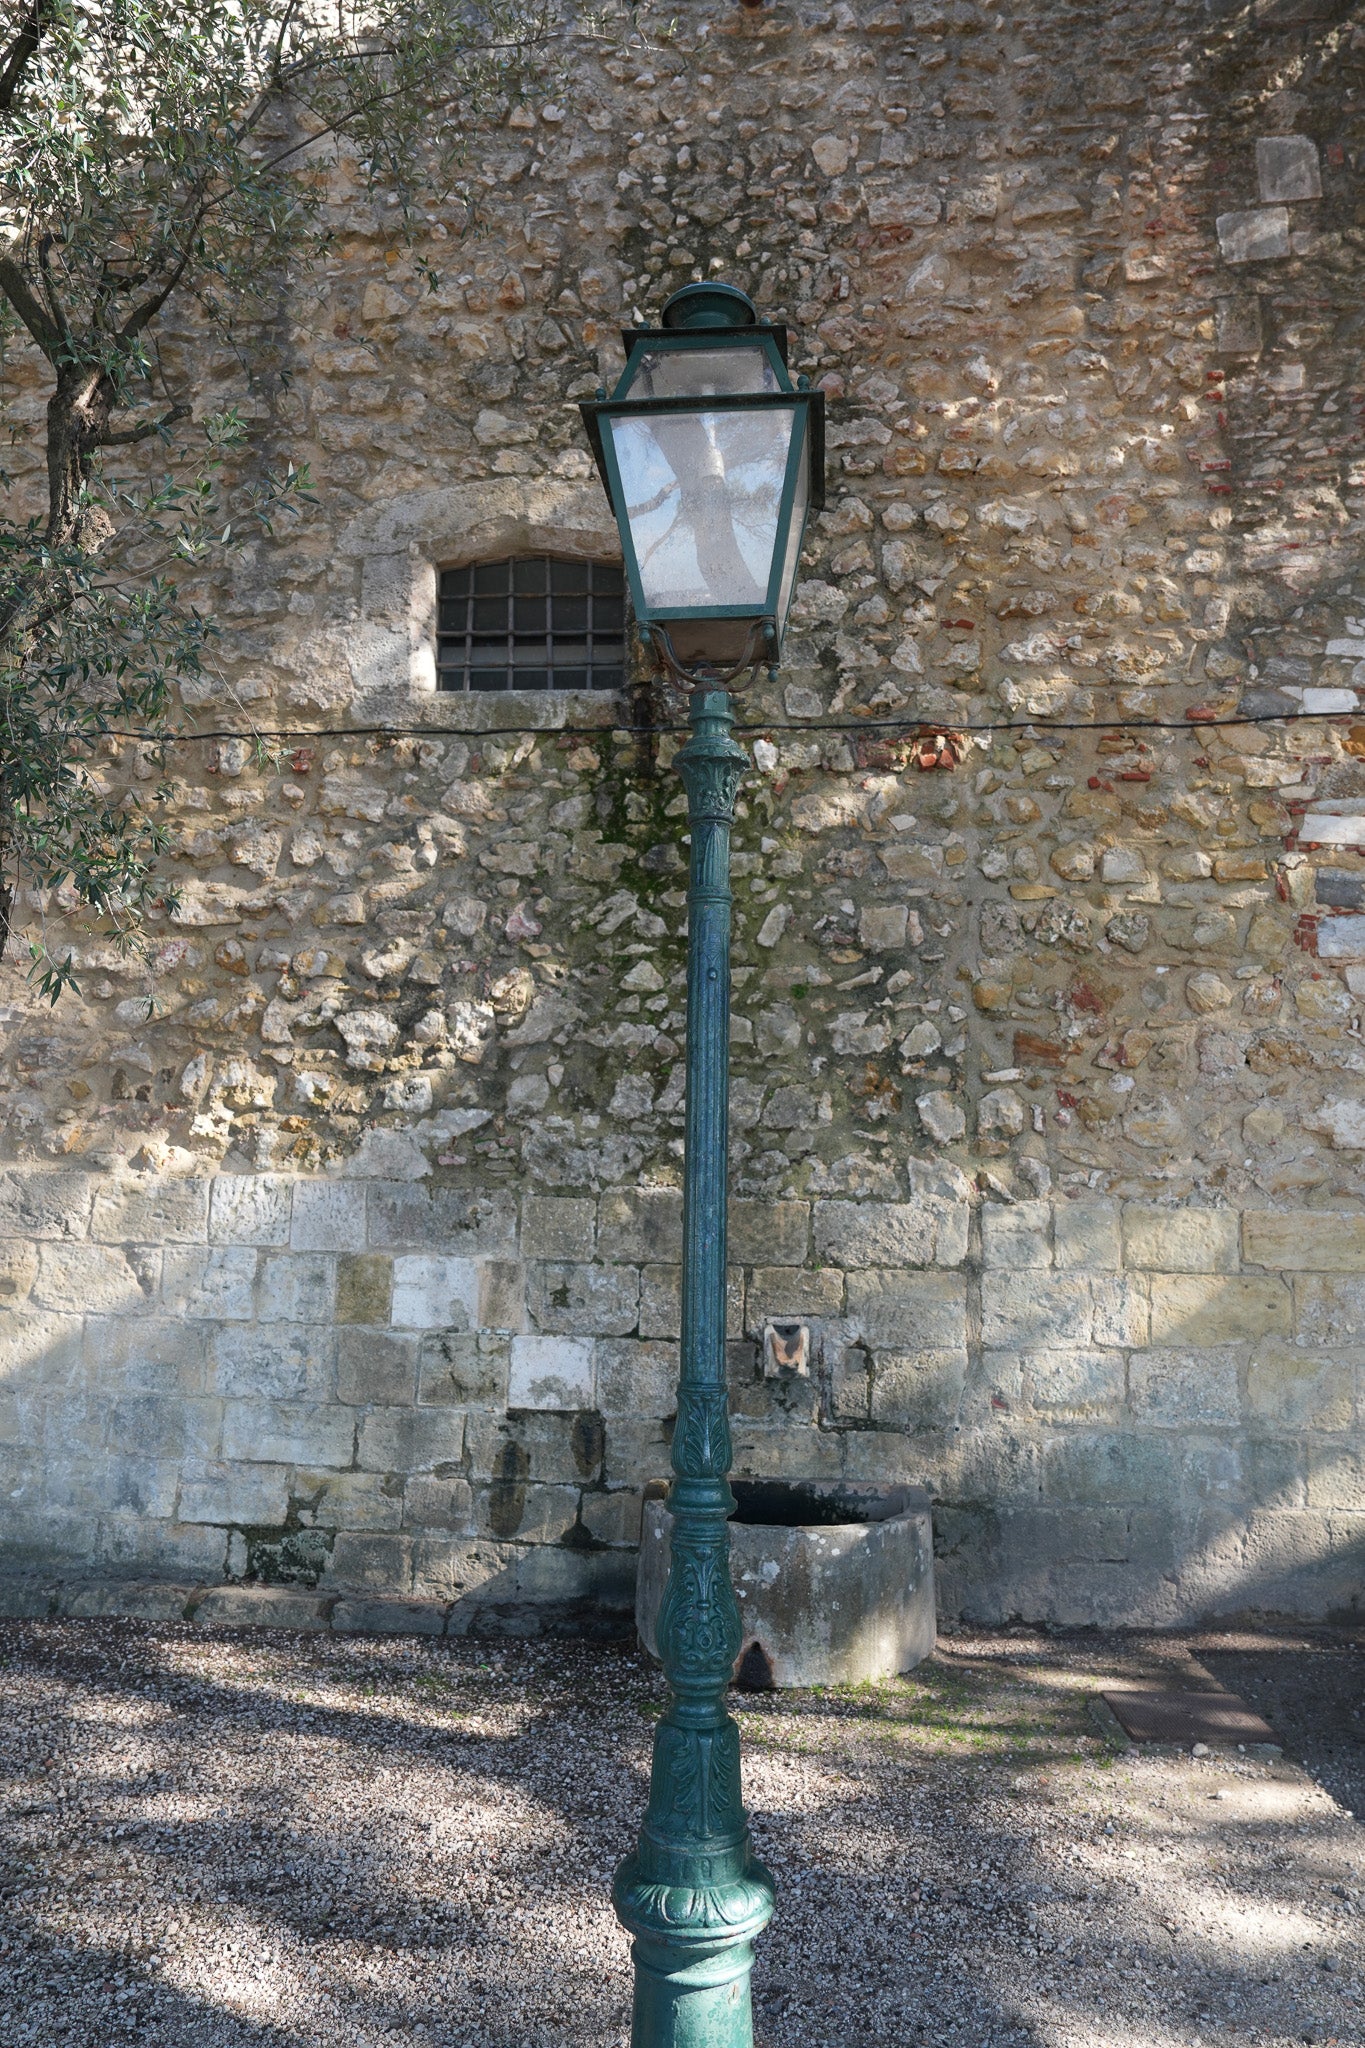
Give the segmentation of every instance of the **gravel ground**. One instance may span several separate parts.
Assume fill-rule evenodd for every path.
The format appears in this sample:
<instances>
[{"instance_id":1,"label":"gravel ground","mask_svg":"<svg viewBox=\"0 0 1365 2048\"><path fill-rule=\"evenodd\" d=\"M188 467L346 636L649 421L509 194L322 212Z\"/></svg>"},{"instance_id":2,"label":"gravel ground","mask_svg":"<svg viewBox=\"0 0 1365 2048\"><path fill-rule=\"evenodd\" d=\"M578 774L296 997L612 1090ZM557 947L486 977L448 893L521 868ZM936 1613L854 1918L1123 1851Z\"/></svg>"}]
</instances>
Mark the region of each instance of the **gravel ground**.
<instances>
[{"instance_id":1,"label":"gravel ground","mask_svg":"<svg viewBox=\"0 0 1365 2048\"><path fill-rule=\"evenodd\" d=\"M639 1815L661 1686L654 1671L623 1648L301 1636L93 1621L0 1624L0 2042L174 2048L412 2043L414 2048L616 2048L629 2024L628 1953L605 1899L609 1874ZM1013 1634L948 1637L933 1661L896 1684L818 1694L737 1695L756 1838L779 1881L779 1909L754 1978L762 2048L960 2043L974 2047L1359 2042L1365 2017L1365 1837L1330 1795L1294 1764L1240 1756L1135 1755L1100 1734L1088 1707L1100 1683L1155 1677L1179 1684L1197 1669L1178 1640Z\"/></svg>"}]
</instances>

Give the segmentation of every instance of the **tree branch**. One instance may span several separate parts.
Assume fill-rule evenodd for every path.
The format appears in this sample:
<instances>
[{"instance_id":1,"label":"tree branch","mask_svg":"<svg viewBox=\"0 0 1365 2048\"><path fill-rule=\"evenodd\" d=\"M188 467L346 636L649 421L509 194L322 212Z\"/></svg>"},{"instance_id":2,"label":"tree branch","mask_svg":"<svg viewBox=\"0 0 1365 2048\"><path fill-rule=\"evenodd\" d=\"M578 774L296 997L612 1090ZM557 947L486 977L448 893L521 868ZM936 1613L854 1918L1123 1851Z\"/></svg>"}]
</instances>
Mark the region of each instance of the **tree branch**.
<instances>
[{"instance_id":1,"label":"tree branch","mask_svg":"<svg viewBox=\"0 0 1365 2048\"><path fill-rule=\"evenodd\" d=\"M164 285L130 315L118 332L118 341L125 343L132 341L158 315L181 281L194 253L195 239L212 202L200 206L187 228L184 247L175 266Z\"/></svg>"},{"instance_id":2,"label":"tree branch","mask_svg":"<svg viewBox=\"0 0 1365 2048\"><path fill-rule=\"evenodd\" d=\"M156 420L145 422L135 427L101 435L98 446L107 447L134 444L161 433L180 420L190 416L192 408L187 404L177 403Z\"/></svg>"},{"instance_id":3,"label":"tree branch","mask_svg":"<svg viewBox=\"0 0 1365 2048\"><path fill-rule=\"evenodd\" d=\"M22 25L0 59L0 113L9 111L25 72L38 48L49 9L46 0L32 0Z\"/></svg>"},{"instance_id":4,"label":"tree branch","mask_svg":"<svg viewBox=\"0 0 1365 2048\"><path fill-rule=\"evenodd\" d=\"M49 359L54 361L61 342L60 332L31 288L21 266L7 254L0 254L0 289L37 345Z\"/></svg>"}]
</instances>

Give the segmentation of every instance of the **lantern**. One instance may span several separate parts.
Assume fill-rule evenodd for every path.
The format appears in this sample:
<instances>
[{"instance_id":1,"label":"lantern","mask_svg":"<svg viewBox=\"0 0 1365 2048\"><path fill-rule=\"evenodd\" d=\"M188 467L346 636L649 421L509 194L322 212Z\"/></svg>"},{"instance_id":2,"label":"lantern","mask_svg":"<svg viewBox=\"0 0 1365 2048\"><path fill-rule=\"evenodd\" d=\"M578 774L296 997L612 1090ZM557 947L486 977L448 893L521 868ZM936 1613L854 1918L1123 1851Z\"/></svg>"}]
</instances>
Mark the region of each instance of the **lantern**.
<instances>
[{"instance_id":1,"label":"lantern","mask_svg":"<svg viewBox=\"0 0 1365 2048\"><path fill-rule=\"evenodd\" d=\"M778 658L808 514L823 504L823 395L787 373L785 327L759 321L751 300L725 284L691 284L672 295L663 309L660 327L625 331L626 365L615 392L580 408L616 520L637 621L670 671L688 680L698 668L710 679Z\"/></svg>"}]
</instances>

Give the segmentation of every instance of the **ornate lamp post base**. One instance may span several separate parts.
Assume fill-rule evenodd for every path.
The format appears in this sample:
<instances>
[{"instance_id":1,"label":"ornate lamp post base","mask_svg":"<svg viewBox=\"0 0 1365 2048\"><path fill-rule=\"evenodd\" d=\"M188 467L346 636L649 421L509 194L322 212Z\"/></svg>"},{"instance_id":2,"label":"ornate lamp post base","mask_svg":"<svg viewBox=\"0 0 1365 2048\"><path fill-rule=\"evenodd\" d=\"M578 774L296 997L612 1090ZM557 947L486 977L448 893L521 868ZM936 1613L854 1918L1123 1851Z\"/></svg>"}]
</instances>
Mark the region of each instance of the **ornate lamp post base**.
<instances>
[{"instance_id":1,"label":"ornate lamp post base","mask_svg":"<svg viewBox=\"0 0 1365 2048\"><path fill-rule=\"evenodd\" d=\"M612 1893L618 1917L632 1936L636 1978L631 2048L752 2048L750 1980L754 1941L773 1913L772 1878L753 1855L741 1796L738 1730L725 1699L742 1632L729 1572L730 1438L725 1360L730 894L730 829L746 757L729 735L734 716L726 691L700 687L691 699L691 737L677 758L689 798L690 849L687 1068L683 1235L682 1360L673 1443L671 1568L659 1612L657 1638L671 1697L655 1736L649 1803L636 1850L620 1866Z\"/></svg>"},{"instance_id":2,"label":"ornate lamp post base","mask_svg":"<svg viewBox=\"0 0 1365 2048\"><path fill-rule=\"evenodd\" d=\"M746 1840L743 1876L717 1882L704 1855L690 1859L697 1874L693 1884L661 1885L642 1878L637 1854L622 1863L613 1890L613 1903L622 1922L633 1935L632 1956L636 1968L631 2048L749 2048L753 2038L750 1984L754 1940L767 1924L773 1911L773 1886L767 1870L748 1852Z\"/></svg>"}]
</instances>

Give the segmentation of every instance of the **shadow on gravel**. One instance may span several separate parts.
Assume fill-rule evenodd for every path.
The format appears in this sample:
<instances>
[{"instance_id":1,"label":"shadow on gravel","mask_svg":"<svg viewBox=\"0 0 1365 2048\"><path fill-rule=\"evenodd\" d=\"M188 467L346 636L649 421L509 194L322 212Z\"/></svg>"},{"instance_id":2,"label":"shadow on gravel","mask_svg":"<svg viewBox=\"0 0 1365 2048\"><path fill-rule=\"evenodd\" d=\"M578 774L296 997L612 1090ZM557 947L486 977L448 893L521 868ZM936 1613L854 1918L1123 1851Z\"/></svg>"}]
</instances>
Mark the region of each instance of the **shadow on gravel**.
<instances>
[{"instance_id":1,"label":"shadow on gravel","mask_svg":"<svg viewBox=\"0 0 1365 2048\"><path fill-rule=\"evenodd\" d=\"M1225 1640L1211 1636L1199 1649L1202 1663L1265 1717L1284 1742L1287 1754L1302 1765L1346 1810L1365 1821L1365 1636L1358 1631L1294 1630Z\"/></svg>"},{"instance_id":2,"label":"shadow on gravel","mask_svg":"<svg viewBox=\"0 0 1365 2048\"><path fill-rule=\"evenodd\" d=\"M0 2010L5 2048L249 2048L616 2048L629 1999L623 1948L604 1905L609 1870L638 1824L659 1677L623 1651L505 1647L481 1670L478 1647L386 1639L346 1643L108 1624L16 1624L0 1679ZM1327 1930L1298 1899L1340 1850L1340 1825L1288 1819L1293 1790L1262 1771L1138 1775L1099 1740L1086 1718L1098 1671L1139 1653L1130 1640L952 1639L911 1679L839 1694L738 1695L757 1845L779 1880L779 1915L760 1945L754 1982L759 2048L1054 2048L1059 2038L1118 2048L1185 2048L1194 2032L1226 2044L1357 2039L1361 2008L1343 1997L1358 1918ZM482 1735L429 1720L448 1689L454 1723L514 1710L510 1729ZM1272 1874L1296 1857L1294 1900ZM1212 1803L1225 1778L1245 1811ZM356 1790L383 1789L357 1822ZM269 2018L246 2019L244 1984ZM119 1934L132 1910L146 1938Z\"/></svg>"}]
</instances>

